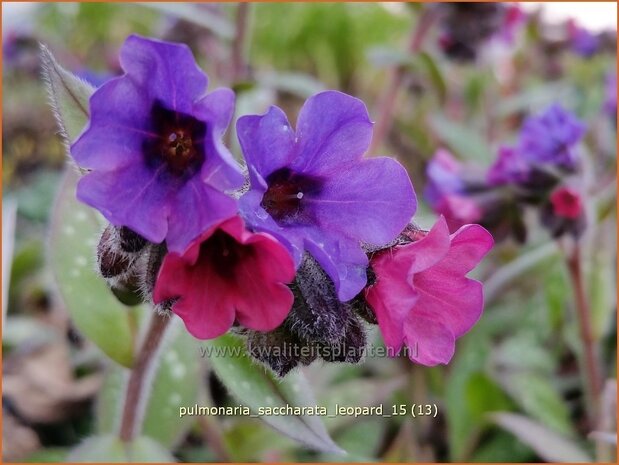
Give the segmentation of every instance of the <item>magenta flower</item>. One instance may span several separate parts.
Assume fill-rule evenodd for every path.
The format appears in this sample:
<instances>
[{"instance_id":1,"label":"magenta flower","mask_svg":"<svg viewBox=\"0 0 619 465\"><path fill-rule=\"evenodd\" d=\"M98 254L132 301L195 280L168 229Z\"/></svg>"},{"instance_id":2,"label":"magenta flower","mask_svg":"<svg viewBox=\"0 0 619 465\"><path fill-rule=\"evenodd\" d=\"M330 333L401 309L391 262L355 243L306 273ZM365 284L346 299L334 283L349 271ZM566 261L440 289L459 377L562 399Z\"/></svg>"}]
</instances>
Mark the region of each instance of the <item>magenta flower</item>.
<instances>
[{"instance_id":1,"label":"magenta flower","mask_svg":"<svg viewBox=\"0 0 619 465\"><path fill-rule=\"evenodd\" d=\"M181 317L190 333L198 339L213 338L225 333L235 321L248 328L260 331L269 331L279 326L289 313L293 302L293 292L285 285L294 279L295 272L293 262L286 248L269 235L262 233L252 233L246 230L243 221L236 216L210 228L198 238L181 254L173 252L165 256L156 282L153 296L156 304L171 299L176 299L171 310Z\"/></svg>"},{"instance_id":2,"label":"magenta flower","mask_svg":"<svg viewBox=\"0 0 619 465\"><path fill-rule=\"evenodd\" d=\"M188 46L131 36L125 42L120 53L120 62L125 74L102 85L90 98L90 121L87 128L71 147L71 154L79 165L92 171L80 180L77 190L77 198L100 211L112 224L129 228L152 242L159 243L165 240L170 251L182 252L190 242L206 229L236 213L236 203L223 192L241 185L243 178L231 155L220 140L233 114L234 94L228 89L219 89L205 96L207 77L197 66Z\"/></svg>"},{"instance_id":3,"label":"magenta flower","mask_svg":"<svg viewBox=\"0 0 619 465\"><path fill-rule=\"evenodd\" d=\"M583 206L581 197L579 192L571 188L562 186L551 193L550 200L555 215L561 217L573 220L578 219L583 213L584 208Z\"/></svg>"},{"instance_id":4,"label":"magenta flower","mask_svg":"<svg viewBox=\"0 0 619 465\"><path fill-rule=\"evenodd\" d=\"M517 3L506 6L502 23L498 35L506 44L512 44L514 41L518 32L526 21L527 19L527 15Z\"/></svg>"},{"instance_id":5,"label":"magenta flower","mask_svg":"<svg viewBox=\"0 0 619 465\"><path fill-rule=\"evenodd\" d=\"M493 239L489 232L479 225L466 225L450 236L445 220L442 216L426 236L414 242L381 252L372 258L371 266L376 275L376 283L365 290L366 300L375 312L384 341L390 353L397 355L405 344L411 361L430 366L449 363L454 353L456 339L468 331L477 321L481 315L483 306L483 290L480 282L467 278L466 274L476 266L493 245Z\"/></svg>"},{"instance_id":6,"label":"magenta flower","mask_svg":"<svg viewBox=\"0 0 619 465\"><path fill-rule=\"evenodd\" d=\"M372 137L372 125L365 106L360 100L336 91L326 91L318 94L307 100L299 113L295 133L281 109L272 106L266 114L240 117L237 124L237 132L248 166L251 188L240 200L240 212L251 227L270 233L288 245L298 267L304 251L310 252L333 281L340 299L347 302L365 287L368 261L360 242L382 245L394 239L408 223L416 209L416 201L412 185L404 168L395 160L385 157L362 159Z\"/></svg>"},{"instance_id":7,"label":"magenta flower","mask_svg":"<svg viewBox=\"0 0 619 465\"><path fill-rule=\"evenodd\" d=\"M557 104L553 104L541 114L527 118L522 128L517 149L526 160L536 165L551 165L573 171L577 164L577 159L573 147L578 143L585 133L585 125L572 114Z\"/></svg>"}]
</instances>

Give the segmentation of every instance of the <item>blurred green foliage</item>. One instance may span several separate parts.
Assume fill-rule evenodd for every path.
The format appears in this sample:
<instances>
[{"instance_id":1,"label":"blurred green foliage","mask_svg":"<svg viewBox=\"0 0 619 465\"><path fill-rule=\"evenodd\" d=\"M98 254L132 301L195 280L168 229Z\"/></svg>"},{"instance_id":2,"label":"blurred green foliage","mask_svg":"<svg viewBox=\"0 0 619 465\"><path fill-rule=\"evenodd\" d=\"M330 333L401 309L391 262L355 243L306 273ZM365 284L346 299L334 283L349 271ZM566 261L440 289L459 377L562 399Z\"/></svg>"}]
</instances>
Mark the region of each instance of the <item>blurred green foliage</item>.
<instances>
[{"instance_id":1,"label":"blurred green foliage","mask_svg":"<svg viewBox=\"0 0 619 465\"><path fill-rule=\"evenodd\" d=\"M101 372L106 380L96 400L67 410L67 417L50 425L34 422L7 407L5 411L37 438L18 459L39 462L64 460L70 450L74 458L89 459L106 447L127 458L110 436L93 436L112 432L122 392L119 381L125 372L94 348L93 341L116 360L125 361L134 341L127 308L115 302L101 285L71 277L75 258L94 251L98 223L77 229L85 237L76 242L59 236L62 227L71 226L81 207L64 204L61 216L51 217L53 193L58 189L66 163L39 74L37 41L45 42L68 71L118 75L117 49L128 34L137 33L189 43L214 85L236 86L239 112L259 112L275 102L293 115L305 97L321 88L335 88L363 98L375 119L393 67L404 70L393 126L379 152L394 155L407 166L421 202L417 220L426 227L433 219L422 198L425 164L438 147L448 147L463 161L485 165L493 158L498 144L512 141L524 116L556 100L575 111L590 127L583 149L589 191L587 208L594 213L585 249L585 269L593 313L596 343L600 346L605 377L616 378L616 339L615 122L600 110L605 97L603 79L615 66L615 53L601 53L585 61L565 50L551 56L545 47L544 26L534 17L517 43L471 66L450 62L440 53L437 30L431 31L421 56L412 57L406 52L409 32L416 24L421 6L328 3L252 4L247 49L248 72L238 80L229 67L236 12L236 4L185 4L178 7L134 4L63 3L34 5L27 29L12 32L30 37L18 62L5 59L3 78L3 199L12 198L18 203L17 231L12 264L6 328L15 327L15 338L5 332L5 366L39 339L41 324L66 344L75 378ZM138 455L143 460L166 457L165 447L180 461L221 461L212 439L219 437L230 459L238 461L357 461L540 461L552 453L500 426L493 415L499 411L522 415L584 455L599 458L602 447L592 441L584 424L586 406L579 366L580 349L571 288L560 253L537 254L550 240L544 231L532 228L528 245L502 244L476 273L493 291L480 324L458 342L457 353L449 367L418 368L401 359L369 359L357 366L314 363L304 372L320 404L331 406L336 402L354 405L437 403L438 419L332 419L305 427L333 440L350 454L345 456L310 451L257 420L238 417L209 419L208 425L194 419L176 430L173 410L149 411L145 431L165 446L154 447L160 456ZM258 402L232 387L224 388L210 369L229 385L235 377L230 366L199 360L198 342L188 339L179 343L190 371L192 379L177 380L166 365L155 379L154 406L177 393L183 403L196 396L218 405ZM263 373L261 366L242 366L245 383L259 376L260 395L287 389ZM127 320L111 334L103 333L95 319L107 311ZM94 280L93 263L87 261L79 272ZM50 234L56 245L45 255L52 221L61 221ZM88 435L95 447L72 449ZM84 302L87 296L102 305L97 313ZM65 277L59 292L51 272ZM67 282L75 285L73 296L67 296ZM151 439L145 438L138 445L149 448ZM285 430L288 424L283 419L275 428ZM527 266L508 266L518 260Z\"/></svg>"}]
</instances>

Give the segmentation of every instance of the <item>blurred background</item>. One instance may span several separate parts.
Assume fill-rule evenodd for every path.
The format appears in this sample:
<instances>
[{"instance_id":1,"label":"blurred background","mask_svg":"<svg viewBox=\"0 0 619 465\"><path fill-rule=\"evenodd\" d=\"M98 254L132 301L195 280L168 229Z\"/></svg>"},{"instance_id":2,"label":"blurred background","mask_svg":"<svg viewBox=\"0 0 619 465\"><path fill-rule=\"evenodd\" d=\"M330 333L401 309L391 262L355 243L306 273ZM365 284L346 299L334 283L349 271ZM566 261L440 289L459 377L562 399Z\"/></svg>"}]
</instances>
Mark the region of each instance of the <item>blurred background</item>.
<instances>
[{"instance_id":1,"label":"blurred background","mask_svg":"<svg viewBox=\"0 0 619 465\"><path fill-rule=\"evenodd\" d=\"M237 92L237 115L262 112L273 102L285 109L293 121L303 100L320 90L337 89L363 99L376 123L372 153L393 155L407 167L421 203L415 221L428 228L437 218L424 197L427 164L438 149L448 149L460 162L482 170L491 165L499 146L514 141L524 119L558 101L588 125L579 152L584 160L581 178L588 227L582 239L582 274L591 314L591 342L597 354L598 392L589 393L573 288L560 241L555 241L531 211L524 209L522 221L527 231L526 241L501 240L475 275L486 283L486 309L480 323L457 343L456 355L448 367L425 368L401 359L369 358L358 365L316 363L303 369L319 405L437 404L437 418L342 417L323 420L328 434L350 455L340 456L310 451L256 419L235 416L178 418L178 405L237 405L245 400L234 397L199 354L199 342L180 335L155 381L154 408L146 414L144 429L177 461L510 461L615 461L616 445L616 3L505 4L499 21L496 10L472 7L452 23L438 19L450 5L389 3L199 4L3 3L2 257L3 261L3 460L25 462L63 461L85 438L113 430L123 371L100 352L84 329L90 302L109 298L101 288L71 275L62 264L77 258L76 249L93 251L98 238L76 223L84 243L57 241L64 211L53 200L67 190L62 180L68 164L41 78L38 42L46 43L63 67L96 86L119 74L118 49L128 34L136 33L188 44L210 79L209 87L228 86ZM240 153L233 130L228 140L236 156ZM95 267L90 255L83 262L85 274Z\"/></svg>"}]
</instances>

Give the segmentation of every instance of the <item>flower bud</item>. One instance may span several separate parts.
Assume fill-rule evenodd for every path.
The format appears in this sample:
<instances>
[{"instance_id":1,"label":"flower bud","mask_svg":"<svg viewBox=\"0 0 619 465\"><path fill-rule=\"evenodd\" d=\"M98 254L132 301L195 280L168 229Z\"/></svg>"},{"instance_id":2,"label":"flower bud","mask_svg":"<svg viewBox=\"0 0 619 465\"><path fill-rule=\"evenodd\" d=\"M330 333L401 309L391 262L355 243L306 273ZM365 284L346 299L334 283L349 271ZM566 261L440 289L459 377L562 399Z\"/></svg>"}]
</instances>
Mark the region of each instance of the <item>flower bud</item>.
<instances>
[{"instance_id":1,"label":"flower bud","mask_svg":"<svg viewBox=\"0 0 619 465\"><path fill-rule=\"evenodd\" d=\"M308 365L316 359L316 352L307 341L301 340L297 335L293 333L284 325L270 332L261 332L250 330L246 330L248 353L255 359L266 365L276 373L279 377L283 377L293 369L300 364L304 365Z\"/></svg>"},{"instance_id":2,"label":"flower bud","mask_svg":"<svg viewBox=\"0 0 619 465\"><path fill-rule=\"evenodd\" d=\"M366 332L364 326L358 318L351 316L347 322L345 329L344 335L339 341L322 345L320 352L321 357L328 362L335 362L358 363L363 359L367 342Z\"/></svg>"},{"instance_id":3,"label":"flower bud","mask_svg":"<svg viewBox=\"0 0 619 465\"><path fill-rule=\"evenodd\" d=\"M577 191L571 188L562 186L553 191L548 202L541 210L541 222L550 232L553 237L557 238L568 233L578 240L584 231L586 224L584 209L581 196Z\"/></svg>"},{"instance_id":4,"label":"flower bud","mask_svg":"<svg viewBox=\"0 0 619 465\"><path fill-rule=\"evenodd\" d=\"M352 308L350 304L341 302L338 297L333 283L315 259L306 253L298 270L295 280L290 286L295 297L293 306L286 322L292 331L301 338L309 341L338 342L345 335L346 323L352 315Z\"/></svg>"},{"instance_id":5,"label":"flower bud","mask_svg":"<svg viewBox=\"0 0 619 465\"><path fill-rule=\"evenodd\" d=\"M120 241L120 246L125 252L134 253L141 251L147 244L147 240L127 227L123 226L118 229Z\"/></svg>"},{"instance_id":6,"label":"flower bud","mask_svg":"<svg viewBox=\"0 0 619 465\"><path fill-rule=\"evenodd\" d=\"M107 279L118 277L129 272L136 258L122 250L120 243L120 238L117 230L113 225L108 225L103 232L97 247L97 261L102 277Z\"/></svg>"}]
</instances>

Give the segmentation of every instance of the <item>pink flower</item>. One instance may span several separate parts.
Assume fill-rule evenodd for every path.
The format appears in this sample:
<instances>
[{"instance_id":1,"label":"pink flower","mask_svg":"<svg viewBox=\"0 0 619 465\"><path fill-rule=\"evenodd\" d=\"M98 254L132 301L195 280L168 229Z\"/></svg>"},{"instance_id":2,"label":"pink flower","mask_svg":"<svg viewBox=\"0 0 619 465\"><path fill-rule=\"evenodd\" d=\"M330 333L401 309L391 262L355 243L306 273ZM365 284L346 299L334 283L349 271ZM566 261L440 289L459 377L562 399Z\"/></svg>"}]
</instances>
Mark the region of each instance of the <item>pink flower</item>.
<instances>
[{"instance_id":1,"label":"pink flower","mask_svg":"<svg viewBox=\"0 0 619 465\"><path fill-rule=\"evenodd\" d=\"M555 215L569 219L574 220L580 217L583 211L582 199L577 191L567 187L561 187L552 192L550 199L553 209Z\"/></svg>"},{"instance_id":2,"label":"pink flower","mask_svg":"<svg viewBox=\"0 0 619 465\"><path fill-rule=\"evenodd\" d=\"M371 264L377 279L375 284L366 288L365 295L367 301L374 311L386 345L390 353L397 355L405 344L411 361L430 366L449 363L454 353L456 339L468 331L477 321L481 315L483 306L483 290L480 282L467 278L466 274L474 268L491 248L494 242L489 232L479 225L465 225L450 236L445 219L441 216L432 229L420 240L381 252L372 259Z\"/></svg>"},{"instance_id":3,"label":"pink flower","mask_svg":"<svg viewBox=\"0 0 619 465\"><path fill-rule=\"evenodd\" d=\"M295 270L292 258L286 248L268 234L249 232L240 217L233 217L211 228L190 244L182 255L173 252L165 255L154 290L154 302L159 303L169 299L177 299L171 310L181 317L190 333L198 339L213 338L225 333L235 321L248 328L260 331L268 331L277 327L283 322L290 310L293 302L293 294L285 284L294 280Z\"/></svg>"}]
</instances>

